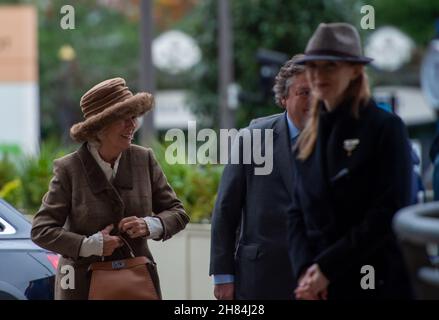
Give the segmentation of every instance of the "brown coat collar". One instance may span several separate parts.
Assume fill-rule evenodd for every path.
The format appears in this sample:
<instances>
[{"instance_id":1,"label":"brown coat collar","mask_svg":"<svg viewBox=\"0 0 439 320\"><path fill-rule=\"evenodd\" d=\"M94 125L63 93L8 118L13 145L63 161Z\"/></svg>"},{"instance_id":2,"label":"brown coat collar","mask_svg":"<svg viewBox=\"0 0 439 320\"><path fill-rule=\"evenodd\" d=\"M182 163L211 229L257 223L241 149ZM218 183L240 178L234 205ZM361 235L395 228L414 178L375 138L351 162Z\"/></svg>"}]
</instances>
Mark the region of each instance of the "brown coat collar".
<instances>
[{"instance_id":1,"label":"brown coat collar","mask_svg":"<svg viewBox=\"0 0 439 320\"><path fill-rule=\"evenodd\" d=\"M81 146L78 150L77 153L83 165L84 170L91 189L93 193L98 193L108 189L113 188L106 178L105 175L89 151L85 142ZM130 148L122 152L117 173L113 182L113 186L125 189L132 189L133 185L132 178L133 178L131 156L131 148Z\"/></svg>"}]
</instances>

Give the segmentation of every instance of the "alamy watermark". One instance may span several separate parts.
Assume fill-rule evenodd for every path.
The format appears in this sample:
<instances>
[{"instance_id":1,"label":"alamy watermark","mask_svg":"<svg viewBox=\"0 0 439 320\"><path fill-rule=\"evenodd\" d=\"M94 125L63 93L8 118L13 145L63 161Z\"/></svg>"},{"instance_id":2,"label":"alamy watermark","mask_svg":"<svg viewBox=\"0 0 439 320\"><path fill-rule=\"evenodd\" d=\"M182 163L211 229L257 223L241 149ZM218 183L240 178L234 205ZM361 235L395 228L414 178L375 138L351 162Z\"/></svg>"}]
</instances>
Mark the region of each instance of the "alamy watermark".
<instances>
[{"instance_id":1,"label":"alamy watermark","mask_svg":"<svg viewBox=\"0 0 439 320\"><path fill-rule=\"evenodd\" d=\"M75 290L75 270L73 266L69 265L63 265L60 270L60 272L62 275L60 281L60 285L63 290ZM360 273L365 275L360 279L360 287L364 290L375 290L375 270L373 266L369 265L363 265L361 268Z\"/></svg>"},{"instance_id":2,"label":"alamy watermark","mask_svg":"<svg viewBox=\"0 0 439 320\"><path fill-rule=\"evenodd\" d=\"M60 27L64 30L71 30L75 29L75 8L71 5L63 5L60 10L60 14L63 14L60 21ZM362 29L366 30L370 29L375 30L375 8L371 5L363 5L360 9L361 14L365 15L361 19L360 25Z\"/></svg>"},{"instance_id":3,"label":"alamy watermark","mask_svg":"<svg viewBox=\"0 0 439 320\"><path fill-rule=\"evenodd\" d=\"M187 137L183 130L174 128L167 131L165 135L165 141L172 142L166 149L165 154L165 159L168 164L254 164L254 175L270 175L273 169L273 129L250 129L246 128L239 131L236 129L219 129L219 138L217 132L210 128L200 129L197 134L196 121L188 121Z\"/></svg>"},{"instance_id":4,"label":"alamy watermark","mask_svg":"<svg viewBox=\"0 0 439 320\"><path fill-rule=\"evenodd\" d=\"M373 6L369 5L365 5L361 7L360 12L365 15L361 18L361 20L360 24L361 28L365 30L370 29L374 30L375 28L375 10Z\"/></svg>"},{"instance_id":5,"label":"alamy watermark","mask_svg":"<svg viewBox=\"0 0 439 320\"><path fill-rule=\"evenodd\" d=\"M64 14L65 15L61 17L60 23L60 27L64 30L70 30L75 29L75 10L73 6L71 5L63 5L60 10L60 14Z\"/></svg>"},{"instance_id":6,"label":"alamy watermark","mask_svg":"<svg viewBox=\"0 0 439 320\"><path fill-rule=\"evenodd\" d=\"M369 265L363 265L361 268L360 273L362 274L366 274L361 278L360 283L360 285L363 290L371 290L375 289L375 270L373 266Z\"/></svg>"},{"instance_id":7,"label":"alamy watermark","mask_svg":"<svg viewBox=\"0 0 439 320\"><path fill-rule=\"evenodd\" d=\"M63 290L74 290L75 288L75 270L73 266L71 265L63 265L60 270L60 273L63 275L60 280L60 285Z\"/></svg>"}]
</instances>

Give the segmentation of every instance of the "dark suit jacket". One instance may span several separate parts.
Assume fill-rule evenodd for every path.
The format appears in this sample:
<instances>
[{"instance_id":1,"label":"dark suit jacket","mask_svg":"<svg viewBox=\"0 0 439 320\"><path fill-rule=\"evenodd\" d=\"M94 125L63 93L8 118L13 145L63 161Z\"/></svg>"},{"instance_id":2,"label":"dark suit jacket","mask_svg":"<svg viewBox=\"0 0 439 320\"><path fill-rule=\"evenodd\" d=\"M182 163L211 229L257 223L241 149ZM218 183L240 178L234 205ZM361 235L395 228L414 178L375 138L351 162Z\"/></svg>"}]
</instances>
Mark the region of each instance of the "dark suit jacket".
<instances>
[{"instance_id":1,"label":"dark suit jacket","mask_svg":"<svg viewBox=\"0 0 439 320\"><path fill-rule=\"evenodd\" d=\"M326 112L322 105L319 120L319 132L314 152L304 161L296 160L297 176L295 193L294 210L289 211L289 228L290 256L295 265L295 276L298 277L311 264L318 263L322 271L330 281L329 298L410 298L410 288L403 260L391 228L393 217L396 211L410 203L410 188L412 167L406 129L399 117L378 109L372 100L368 105L361 109L359 119L355 119L351 114L349 104L344 104L333 112ZM362 265L372 265L375 270L375 290L363 290L359 285L364 274L360 273ZM344 146L346 139L359 139L359 143L350 157Z\"/></svg>"},{"instance_id":2,"label":"dark suit jacket","mask_svg":"<svg viewBox=\"0 0 439 320\"><path fill-rule=\"evenodd\" d=\"M273 170L269 175L254 175L255 164L227 164L224 170L212 219L211 257L210 268L210 274L235 274L235 294L237 299L288 299L292 297L294 289L292 270L288 256L286 214L292 207L293 188L294 184L293 169L293 162L289 132L284 113L262 119L249 126L249 130L262 129L262 138L265 129L273 129L273 151L274 155ZM235 231L241 226L237 240Z\"/></svg>"}]
</instances>

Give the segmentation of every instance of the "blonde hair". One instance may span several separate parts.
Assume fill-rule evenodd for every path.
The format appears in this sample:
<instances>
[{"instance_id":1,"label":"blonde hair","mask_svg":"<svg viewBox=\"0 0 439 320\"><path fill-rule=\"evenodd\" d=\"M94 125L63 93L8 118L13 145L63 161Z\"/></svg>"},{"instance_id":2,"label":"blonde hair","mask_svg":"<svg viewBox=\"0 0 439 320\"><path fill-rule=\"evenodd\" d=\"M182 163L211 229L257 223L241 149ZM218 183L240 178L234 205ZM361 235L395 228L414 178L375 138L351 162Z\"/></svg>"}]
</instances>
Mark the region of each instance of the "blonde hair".
<instances>
[{"instance_id":1,"label":"blonde hair","mask_svg":"<svg viewBox=\"0 0 439 320\"><path fill-rule=\"evenodd\" d=\"M322 101L314 98L311 104L310 116L307 121L306 125L299 137L296 146L299 150L298 156L297 158L303 161L307 159L314 150L318 134L320 109L319 105ZM352 100L351 109L351 113L354 118L358 119L359 115L359 111L361 107L366 105L370 98L369 80L363 66L361 66L361 70L359 76L353 80L352 80L344 94L343 101Z\"/></svg>"}]
</instances>

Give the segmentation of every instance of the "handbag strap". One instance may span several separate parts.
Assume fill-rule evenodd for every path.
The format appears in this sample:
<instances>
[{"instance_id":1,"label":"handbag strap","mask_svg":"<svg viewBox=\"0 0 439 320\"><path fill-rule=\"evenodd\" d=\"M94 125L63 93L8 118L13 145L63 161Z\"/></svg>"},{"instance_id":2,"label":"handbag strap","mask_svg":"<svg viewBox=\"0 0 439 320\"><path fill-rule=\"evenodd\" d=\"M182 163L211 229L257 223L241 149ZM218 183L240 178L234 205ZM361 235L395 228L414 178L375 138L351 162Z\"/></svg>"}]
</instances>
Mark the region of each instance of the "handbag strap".
<instances>
[{"instance_id":1,"label":"handbag strap","mask_svg":"<svg viewBox=\"0 0 439 320\"><path fill-rule=\"evenodd\" d=\"M128 242L123 236L119 234L118 237L119 235L119 237L122 241L124 245L126 245L129 251L131 257L134 258L136 257L134 253L134 250L133 249ZM101 259L102 262L105 261L105 256L102 256Z\"/></svg>"},{"instance_id":2,"label":"handbag strap","mask_svg":"<svg viewBox=\"0 0 439 320\"><path fill-rule=\"evenodd\" d=\"M119 235L119 237L128 248L130 252L131 257L134 258L135 258L134 250L132 248L128 242L123 236Z\"/></svg>"}]
</instances>

